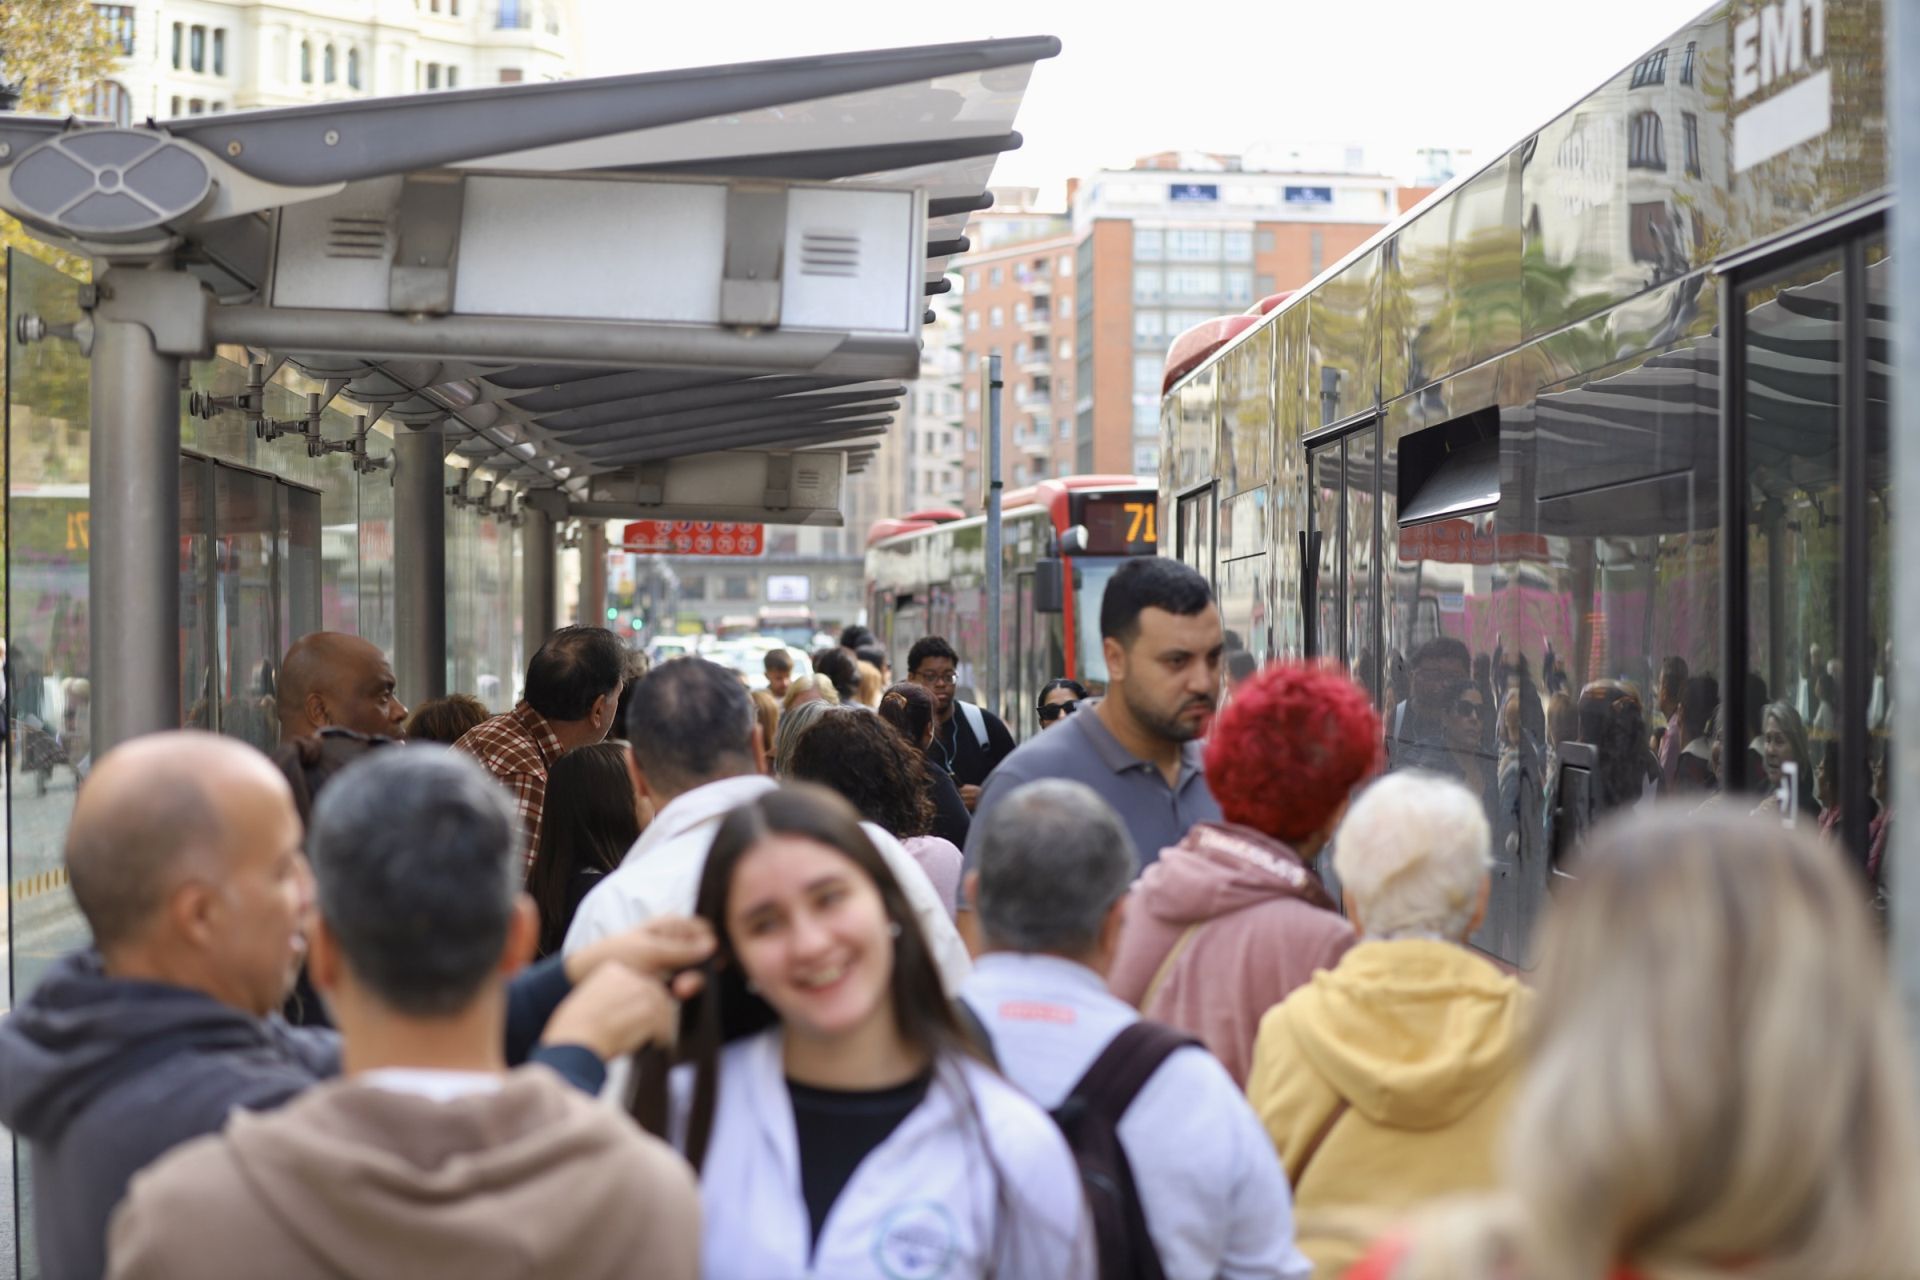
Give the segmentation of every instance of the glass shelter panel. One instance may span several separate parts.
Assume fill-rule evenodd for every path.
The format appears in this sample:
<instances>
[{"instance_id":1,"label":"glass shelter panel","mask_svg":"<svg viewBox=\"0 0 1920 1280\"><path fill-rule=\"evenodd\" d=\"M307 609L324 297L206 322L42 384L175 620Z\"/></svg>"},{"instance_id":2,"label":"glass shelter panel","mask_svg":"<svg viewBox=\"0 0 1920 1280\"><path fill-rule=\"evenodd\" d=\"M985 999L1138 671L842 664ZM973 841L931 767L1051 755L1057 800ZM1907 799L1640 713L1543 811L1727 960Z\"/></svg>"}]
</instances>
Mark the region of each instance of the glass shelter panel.
<instances>
[{"instance_id":1,"label":"glass shelter panel","mask_svg":"<svg viewBox=\"0 0 1920 1280\"><path fill-rule=\"evenodd\" d=\"M6 699L9 728L4 806L7 825L7 988L0 1008L10 1008L32 990L55 959L86 942L89 934L67 887L62 850L78 782L90 755L89 616L89 364L73 343L57 340L20 343L16 319L32 313L51 326L79 321L75 281L29 254L6 252L6 548L5 603L7 612ZM24 1146L16 1145L12 1159L0 1161L0 1226L8 1226L22 1276L40 1274L32 1220L32 1180Z\"/></svg>"}]
</instances>

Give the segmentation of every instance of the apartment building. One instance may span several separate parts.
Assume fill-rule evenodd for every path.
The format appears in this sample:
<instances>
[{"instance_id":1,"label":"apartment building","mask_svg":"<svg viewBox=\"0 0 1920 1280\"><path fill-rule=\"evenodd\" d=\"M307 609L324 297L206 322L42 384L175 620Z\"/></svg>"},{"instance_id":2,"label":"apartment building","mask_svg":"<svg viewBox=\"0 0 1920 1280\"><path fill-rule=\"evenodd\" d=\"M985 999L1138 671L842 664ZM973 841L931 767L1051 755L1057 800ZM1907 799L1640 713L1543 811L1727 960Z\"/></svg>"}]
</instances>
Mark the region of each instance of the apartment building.
<instances>
[{"instance_id":1,"label":"apartment building","mask_svg":"<svg viewBox=\"0 0 1920 1280\"><path fill-rule=\"evenodd\" d=\"M147 117L161 119L247 109L565 78L576 63L578 33L573 0L165 0L159 3L95 4L121 55L109 79L96 87L84 112L124 123Z\"/></svg>"}]
</instances>

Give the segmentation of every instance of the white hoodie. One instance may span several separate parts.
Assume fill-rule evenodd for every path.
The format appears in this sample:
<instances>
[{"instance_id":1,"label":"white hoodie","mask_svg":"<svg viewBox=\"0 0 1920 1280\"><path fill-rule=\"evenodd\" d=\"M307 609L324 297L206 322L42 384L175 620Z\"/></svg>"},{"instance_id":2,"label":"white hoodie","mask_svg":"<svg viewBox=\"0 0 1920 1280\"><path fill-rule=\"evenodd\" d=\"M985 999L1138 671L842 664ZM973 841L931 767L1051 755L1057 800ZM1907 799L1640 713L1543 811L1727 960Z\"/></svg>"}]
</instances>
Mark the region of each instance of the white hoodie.
<instances>
[{"instance_id":1,"label":"white hoodie","mask_svg":"<svg viewBox=\"0 0 1920 1280\"><path fill-rule=\"evenodd\" d=\"M1052 1119L998 1075L968 1059L941 1062L924 1100L858 1166L829 1211L816 1245L810 1242L810 1219L802 1188L796 1128L783 1069L781 1031L777 1028L727 1045L720 1058L713 1126L702 1170L702 1274L710 1280L1047 1280L1093 1280L1097 1253L1073 1157ZM673 1073L674 1131L682 1136L692 1091L691 1067Z\"/></svg>"}]
</instances>

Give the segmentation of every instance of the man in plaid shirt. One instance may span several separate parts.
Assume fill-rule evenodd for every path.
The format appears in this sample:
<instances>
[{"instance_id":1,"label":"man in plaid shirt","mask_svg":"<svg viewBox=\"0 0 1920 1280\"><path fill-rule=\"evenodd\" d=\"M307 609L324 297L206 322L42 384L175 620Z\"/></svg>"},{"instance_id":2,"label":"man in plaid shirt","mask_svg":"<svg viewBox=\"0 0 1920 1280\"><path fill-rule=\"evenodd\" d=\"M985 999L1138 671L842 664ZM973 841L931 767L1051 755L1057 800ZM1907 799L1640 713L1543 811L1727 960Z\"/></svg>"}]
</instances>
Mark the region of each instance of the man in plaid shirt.
<instances>
[{"instance_id":1,"label":"man in plaid shirt","mask_svg":"<svg viewBox=\"0 0 1920 1280\"><path fill-rule=\"evenodd\" d=\"M613 724L626 670L626 648L612 632L600 627L568 626L550 636L529 663L522 700L512 710L482 722L462 736L454 746L476 758L512 794L527 837L525 856L529 868L537 852L548 771L561 754L573 748L603 741Z\"/></svg>"}]
</instances>

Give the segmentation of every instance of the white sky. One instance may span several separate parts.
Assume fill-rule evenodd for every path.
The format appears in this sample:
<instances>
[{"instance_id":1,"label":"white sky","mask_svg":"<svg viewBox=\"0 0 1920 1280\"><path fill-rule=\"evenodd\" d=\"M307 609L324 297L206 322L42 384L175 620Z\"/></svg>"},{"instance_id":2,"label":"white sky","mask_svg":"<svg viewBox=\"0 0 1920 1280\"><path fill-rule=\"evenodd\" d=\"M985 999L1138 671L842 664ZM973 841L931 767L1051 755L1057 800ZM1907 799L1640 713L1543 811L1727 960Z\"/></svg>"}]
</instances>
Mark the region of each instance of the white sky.
<instances>
[{"instance_id":1,"label":"white sky","mask_svg":"<svg viewBox=\"0 0 1920 1280\"><path fill-rule=\"evenodd\" d=\"M1034 0L953 7L902 0L733 0L663 5L642 0L579 0L584 75L610 74L1003 36L1046 34L1061 38L1063 53L1038 65L1016 125L1027 144L999 160L995 183L1039 186L1057 202L1065 178L1103 167L1127 167L1136 156L1175 149L1242 153L1254 146L1365 146L1369 165L1391 169L1416 146L1467 147L1484 163L1707 9L1707 0L1402 0L1134 0Z\"/></svg>"}]
</instances>

